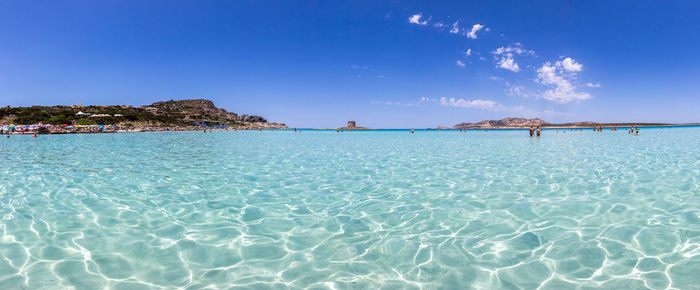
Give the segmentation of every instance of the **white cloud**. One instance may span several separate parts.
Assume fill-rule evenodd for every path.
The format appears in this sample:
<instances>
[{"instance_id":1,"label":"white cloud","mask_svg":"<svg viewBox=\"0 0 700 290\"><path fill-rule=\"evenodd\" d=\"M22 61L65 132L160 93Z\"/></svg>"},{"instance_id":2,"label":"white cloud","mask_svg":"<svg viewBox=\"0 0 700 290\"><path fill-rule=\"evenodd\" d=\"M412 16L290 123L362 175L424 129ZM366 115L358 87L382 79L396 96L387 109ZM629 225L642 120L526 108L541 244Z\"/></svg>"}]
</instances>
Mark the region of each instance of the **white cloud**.
<instances>
[{"instance_id":1,"label":"white cloud","mask_svg":"<svg viewBox=\"0 0 700 290\"><path fill-rule=\"evenodd\" d=\"M487 77L491 80L498 81L503 81L504 79L502 77L492 76Z\"/></svg>"},{"instance_id":2,"label":"white cloud","mask_svg":"<svg viewBox=\"0 0 700 290\"><path fill-rule=\"evenodd\" d=\"M472 39L476 39L478 38L476 34L479 30L483 29L486 26L479 24L474 24L472 27L471 31L470 31L465 35L469 38Z\"/></svg>"},{"instance_id":3,"label":"white cloud","mask_svg":"<svg viewBox=\"0 0 700 290\"><path fill-rule=\"evenodd\" d=\"M498 109L500 106L500 104L494 101L477 99L473 100L458 99L452 98L448 99L443 96L440 100L440 104L444 106L459 107L463 107L483 109Z\"/></svg>"},{"instance_id":4,"label":"white cloud","mask_svg":"<svg viewBox=\"0 0 700 290\"><path fill-rule=\"evenodd\" d=\"M519 70L519 66L514 60L512 57L502 57L498 64L500 68L506 69L514 72L518 72Z\"/></svg>"},{"instance_id":5,"label":"white cloud","mask_svg":"<svg viewBox=\"0 0 700 290\"><path fill-rule=\"evenodd\" d=\"M586 84L587 87L594 88L600 88L601 86L601 84L599 83L592 83L590 82Z\"/></svg>"},{"instance_id":6,"label":"white cloud","mask_svg":"<svg viewBox=\"0 0 700 290\"><path fill-rule=\"evenodd\" d=\"M470 49L469 49L464 53L468 56L470 56L472 54L472 50Z\"/></svg>"},{"instance_id":7,"label":"white cloud","mask_svg":"<svg viewBox=\"0 0 700 290\"><path fill-rule=\"evenodd\" d=\"M415 14L410 17L409 18L409 22L414 24L421 25L425 25L429 22L427 20L421 21L422 15L423 14Z\"/></svg>"},{"instance_id":8,"label":"white cloud","mask_svg":"<svg viewBox=\"0 0 700 290\"><path fill-rule=\"evenodd\" d=\"M551 88L540 95L541 97L547 100L563 103L568 103L572 101L578 101L590 99L591 95L585 92L576 92L577 88L572 82L576 76L575 74L566 74L565 72L570 71L570 69L582 69L582 65L576 63L576 62L572 60L568 65L574 65L568 69L567 69L563 63L559 61L553 64L548 62L544 64L537 70L538 74L536 81L541 84L542 84Z\"/></svg>"},{"instance_id":9,"label":"white cloud","mask_svg":"<svg viewBox=\"0 0 700 290\"><path fill-rule=\"evenodd\" d=\"M567 57L562 62L561 60L561 65L563 69L569 72L579 72L582 70L583 66L572 59Z\"/></svg>"},{"instance_id":10,"label":"white cloud","mask_svg":"<svg viewBox=\"0 0 700 290\"><path fill-rule=\"evenodd\" d=\"M445 26L442 22L438 22L436 23L432 26L440 28Z\"/></svg>"},{"instance_id":11,"label":"white cloud","mask_svg":"<svg viewBox=\"0 0 700 290\"><path fill-rule=\"evenodd\" d=\"M457 66L461 67L465 67L466 65L465 63L460 60L457 60L456 63Z\"/></svg>"},{"instance_id":12,"label":"white cloud","mask_svg":"<svg viewBox=\"0 0 700 290\"><path fill-rule=\"evenodd\" d=\"M500 47L490 53L494 54L494 58L497 59L497 63L498 67L509 70L515 72L519 72L519 65L515 62L514 55L534 55L535 51L524 49L520 43L515 43L515 46Z\"/></svg>"},{"instance_id":13,"label":"white cloud","mask_svg":"<svg viewBox=\"0 0 700 290\"><path fill-rule=\"evenodd\" d=\"M449 32L455 34L459 33L460 30L458 26L458 22L454 22L452 26L452 27Z\"/></svg>"}]
</instances>

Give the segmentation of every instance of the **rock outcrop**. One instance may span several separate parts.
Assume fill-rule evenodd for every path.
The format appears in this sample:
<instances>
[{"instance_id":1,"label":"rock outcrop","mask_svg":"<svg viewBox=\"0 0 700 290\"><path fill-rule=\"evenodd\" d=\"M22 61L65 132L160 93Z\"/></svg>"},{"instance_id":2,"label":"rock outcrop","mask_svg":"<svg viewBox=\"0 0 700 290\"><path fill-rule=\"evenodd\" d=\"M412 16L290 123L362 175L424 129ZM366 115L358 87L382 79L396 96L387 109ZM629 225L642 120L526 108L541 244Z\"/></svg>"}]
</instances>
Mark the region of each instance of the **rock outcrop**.
<instances>
[{"instance_id":1,"label":"rock outcrop","mask_svg":"<svg viewBox=\"0 0 700 290\"><path fill-rule=\"evenodd\" d=\"M243 123L243 127L260 128L286 128L285 124L273 123L269 123L264 117L244 114L240 115L215 106L211 100L203 99L189 99L187 100L173 100L157 102L143 108L157 115L161 115L176 116L188 120L204 122L232 122Z\"/></svg>"}]
</instances>

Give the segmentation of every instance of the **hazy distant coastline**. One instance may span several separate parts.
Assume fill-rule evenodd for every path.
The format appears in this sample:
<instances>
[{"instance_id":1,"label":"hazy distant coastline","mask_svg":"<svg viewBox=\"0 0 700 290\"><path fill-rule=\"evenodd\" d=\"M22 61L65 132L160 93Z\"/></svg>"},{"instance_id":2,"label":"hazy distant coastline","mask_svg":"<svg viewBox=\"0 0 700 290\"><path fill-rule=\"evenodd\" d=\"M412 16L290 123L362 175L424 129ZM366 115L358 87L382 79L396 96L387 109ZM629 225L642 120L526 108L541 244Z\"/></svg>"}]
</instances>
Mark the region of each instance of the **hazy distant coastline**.
<instances>
[{"instance_id":1,"label":"hazy distant coastline","mask_svg":"<svg viewBox=\"0 0 700 290\"><path fill-rule=\"evenodd\" d=\"M554 129L557 128L580 128L603 127L626 127L635 126L640 127L663 126L679 126L698 125L699 123L678 124L666 123L641 123L633 122L611 123L601 123L588 121L557 124L550 123L538 118L527 119L525 118L510 117L499 120L487 120L474 123L460 123L450 127L438 127L435 129L511 129L537 127Z\"/></svg>"}]
</instances>

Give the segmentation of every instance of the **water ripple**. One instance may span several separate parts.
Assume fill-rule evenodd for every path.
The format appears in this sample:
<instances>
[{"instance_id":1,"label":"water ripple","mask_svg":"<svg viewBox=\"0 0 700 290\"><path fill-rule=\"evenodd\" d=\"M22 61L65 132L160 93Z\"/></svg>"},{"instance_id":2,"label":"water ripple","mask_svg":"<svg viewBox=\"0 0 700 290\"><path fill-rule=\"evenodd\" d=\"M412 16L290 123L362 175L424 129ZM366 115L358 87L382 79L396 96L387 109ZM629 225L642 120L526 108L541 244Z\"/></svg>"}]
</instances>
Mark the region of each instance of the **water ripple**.
<instances>
[{"instance_id":1,"label":"water ripple","mask_svg":"<svg viewBox=\"0 0 700 290\"><path fill-rule=\"evenodd\" d=\"M585 289L589 288L692 289L700 285L700 148L700 128L645 130L640 137L617 132L556 134L547 131L539 140L516 131L490 132L355 132L347 133L323 132L188 132L19 137L1 140L0 195L0 289L95 288L133 289L266 288L355 289L378 288L427 289L448 288L501 289Z\"/></svg>"}]
</instances>

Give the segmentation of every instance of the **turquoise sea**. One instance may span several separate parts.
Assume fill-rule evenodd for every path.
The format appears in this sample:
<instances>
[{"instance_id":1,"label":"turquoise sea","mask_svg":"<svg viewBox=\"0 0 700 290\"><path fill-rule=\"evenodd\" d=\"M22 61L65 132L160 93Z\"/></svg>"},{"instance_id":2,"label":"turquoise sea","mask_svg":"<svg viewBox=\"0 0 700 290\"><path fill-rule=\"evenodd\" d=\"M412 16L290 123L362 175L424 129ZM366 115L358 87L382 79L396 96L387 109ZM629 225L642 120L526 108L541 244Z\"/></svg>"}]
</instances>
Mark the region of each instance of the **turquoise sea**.
<instances>
[{"instance_id":1,"label":"turquoise sea","mask_svg":"<svg viewBox=\"0 0 700 290\"><path fill-rule=\"evenodd\" d=\"M413 135L404 130L337 132L333 131L247 131L131 133L108 134L17 136L0 139L0 289L223 289L227 288L276 289L661 289L700 289L700 127L643 129L638 137L621 131L557 133L547 129L540 138L532 138L522 130L456 131L417 131Z\"/></svg>"}]
</instances>

